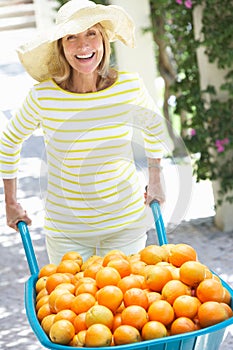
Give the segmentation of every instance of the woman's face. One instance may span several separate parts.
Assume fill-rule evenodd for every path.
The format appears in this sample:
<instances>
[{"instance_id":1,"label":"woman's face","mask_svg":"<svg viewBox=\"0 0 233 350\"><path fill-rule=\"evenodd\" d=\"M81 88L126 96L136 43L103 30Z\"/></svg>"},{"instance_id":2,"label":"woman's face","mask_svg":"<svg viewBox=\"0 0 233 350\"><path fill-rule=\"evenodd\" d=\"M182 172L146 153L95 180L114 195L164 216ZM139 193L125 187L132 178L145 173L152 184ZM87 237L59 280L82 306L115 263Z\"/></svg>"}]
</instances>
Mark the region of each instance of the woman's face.
<instances>
[{"instance_id":1,"label":"woman's face","mask_svg":"<svg viewBox=\"0 0 233 350\"><path fill-rule=\"evenodd\" d=\"M96 25L79 34L73 34L65 36L62 40L64 54L68 62L73 69L82 74L90 74L96 71L103 57L104 53L103 40L100 31Z\"/></svg>"}]
</instances>

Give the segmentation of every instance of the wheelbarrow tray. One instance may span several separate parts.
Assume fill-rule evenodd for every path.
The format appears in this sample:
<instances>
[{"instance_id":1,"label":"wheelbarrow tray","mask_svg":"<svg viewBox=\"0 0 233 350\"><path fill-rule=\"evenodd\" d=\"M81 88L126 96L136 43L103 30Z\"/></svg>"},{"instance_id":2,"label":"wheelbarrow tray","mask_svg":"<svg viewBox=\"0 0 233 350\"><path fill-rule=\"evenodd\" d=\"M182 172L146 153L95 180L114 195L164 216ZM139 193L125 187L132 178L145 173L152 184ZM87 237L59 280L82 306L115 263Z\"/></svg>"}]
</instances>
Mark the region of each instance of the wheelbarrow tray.
<instances>
[{"instance_id":1,"label":"wheelbarrow tray","mask_svg":"<svg viewBox=\"0 0 233 350\"><path fill-rule=\"evenodd\" d=\"M114 350L127 350L131 349L152 350L218 350L223 340L229 326L233 324L233 317L215 325L195 331L178 335L169 336L152 340L139 342L126 345L114 346ZM30 235L26 224L21 222L19 228L29 266L31 273L30 277L25 284L25 303L26 313L30 326L40 342L45 348L59 350L64 350L79 349L81 348L57 344L52 342L43 330L37 317L35 308L36 302L36 293L35 286L38 279L38 274L39 270L31 241ZM159 243L161 245L167 243L166 234L164 227L163 221L158 203L153 203L151 206L154 217ZM218 275L223 285L227 289L231 296L231 306L233 309L233 289L223 280ZM102 348L98 347L94 348L91 348L98 350L105 349L108 347Z\"/></svg>"}]
</instances>

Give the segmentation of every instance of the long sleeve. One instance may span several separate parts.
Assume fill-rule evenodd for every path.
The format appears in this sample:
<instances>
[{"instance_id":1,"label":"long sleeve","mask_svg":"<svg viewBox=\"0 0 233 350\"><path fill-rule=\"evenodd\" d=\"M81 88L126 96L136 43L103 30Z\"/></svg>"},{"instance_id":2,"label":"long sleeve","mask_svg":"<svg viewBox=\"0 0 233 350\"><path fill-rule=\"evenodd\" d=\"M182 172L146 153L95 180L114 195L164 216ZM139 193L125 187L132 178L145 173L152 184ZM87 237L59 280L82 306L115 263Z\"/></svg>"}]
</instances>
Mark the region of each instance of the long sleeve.
<instances>
[{"instance_id":1,"label":"long sleeve","mask_svg":"<svg viewBox=\"0 0 233 350\"><path fill-rule=\"evenodd\" d=\"M10 120L2 134L0 142L0 174L2 178L9 179L15 178L17 175L18 167L20 159L20 154L23 141L29 137L38 126L40 122L39 115L39 108L38 104L34 95L35 93L33 88L29 93L24 102L22 106L16 114Z\"/></svg>"},{"instance_id":2,"label":"long sleeve","mask_svg":"<svg viewBox=\"0 0 233 350\"><path fill-rule=\"evenodd\" d=\"M138 95L138 99L134 113L134 118L136 127L140 129L142 133L144 141L144 145L146 156L150 158L162 158L164 153L165 135L164 126L164 122L163 118L156 105L152 98L148 92L142 80L143 79L139 79L140 83L140 87Z\"/></svg>"}]
</instances>

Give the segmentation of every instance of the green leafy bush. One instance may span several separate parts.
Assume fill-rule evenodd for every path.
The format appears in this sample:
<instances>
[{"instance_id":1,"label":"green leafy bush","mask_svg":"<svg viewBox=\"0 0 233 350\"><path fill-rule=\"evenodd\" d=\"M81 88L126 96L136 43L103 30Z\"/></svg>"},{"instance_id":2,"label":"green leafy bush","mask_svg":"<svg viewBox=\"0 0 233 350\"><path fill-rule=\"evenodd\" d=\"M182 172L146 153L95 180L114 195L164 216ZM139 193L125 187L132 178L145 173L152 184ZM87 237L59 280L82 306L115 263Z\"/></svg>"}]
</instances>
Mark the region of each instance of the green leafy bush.
<instances>
[{"instance_id":1,"label":"green leafy bush","mask_svg":"<svg viewBox=\"0 0 233 350\"><path fill-rule=\"evenodd\" d=\"M170 59L174 72L174 80L169 88L168 96L175 95L176 101L174 113L180 116L181 134L188 149L195 161L194 170L198 180L203 179L218 180L220 184L219 200L217 204L221 204L223 198L233 203L233 196L229 194L233 188L233 136L232 132L233 110L233 49L232 42L233 22L232 18L233 8L233 2L226 0L150 0L151 7L152 29L157 42L162 39L167 51L171 50ZM199 46L203 46L210 62L215 62L219 69L224 69L228 71L225 80L220 89L225 92L225 98L220 100L217 96L215 86L208 86L205 92L200 90L200 76L197 58L197 50ZM199 5L203 5L203 25L202 30L203 38L195 41L193 18L193 9ZM207 92L209 97L208 102L205 98Z\"/></svg>"}]
</instances>

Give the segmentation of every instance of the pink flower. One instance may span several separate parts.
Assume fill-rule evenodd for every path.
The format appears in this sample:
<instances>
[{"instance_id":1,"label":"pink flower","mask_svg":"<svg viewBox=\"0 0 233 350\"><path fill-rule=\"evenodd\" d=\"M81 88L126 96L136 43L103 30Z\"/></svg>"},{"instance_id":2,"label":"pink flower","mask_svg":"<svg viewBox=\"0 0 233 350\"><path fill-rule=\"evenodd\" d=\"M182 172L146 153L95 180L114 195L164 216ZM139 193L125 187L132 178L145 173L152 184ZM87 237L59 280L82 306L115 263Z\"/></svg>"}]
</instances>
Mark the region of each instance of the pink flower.
<instances>
[{"instance_id":1,"label":"pink flower","mask_svg":"<svg viewBox=\"0 0 233 350\"><path fill-rule=\"evenodd\" d=\"M190 0L186 0L184 3L186 8L191 9L192 7L192 1Z\"/></svg>"},{"instance_id":2,"label":"pink flower","mask_svg":"<svg viewBox=\"0 0 233 350\"><path fill-rule=\"evenodd\" d=\"M222 145L222 141L218 139L217 139L215 143L216 147L218 147Z\"/></svg>"},{"instance_id":3,"label":"pink flower","mask_svg":"<svg viewBox=\"0 0 233 350\"><path fill-rule=\"evenodd\" d=\"M182 0L176 0L176 3L180 5L182 5Z\"/></svg>"},{"instance_id":4,"label":"pink flower","mask_svg":"<svg viewBox=\"0 0 233 350\"><path fill-rule=\"evenodd\" d=\"M222 140L222 144L229 144L229 140L230 139L226 138Z\"/></svg>"},{"instance_id":5,"label":"pink flower","mask_svg":"<svg viewBox=\"0 0 233 350\"><path fill-rule=\"evenodd\" d=\"M195 129L191 129L190 134L191 136L195 136L196 134L196 130Z\"/></svg>"},{"instance_id":6,"label":"pink flower","mask_svg":"<svg viewBox=\"0 0 233 350\"><path fill-rule=\"evenodd\" d=\"M221 145L217 147L217 152L220 153L224 152L225 149L224 146Z\"/></svg>"},{"instance_id":7,"label":"pink flower","mask_svg":"<svg viewBox=\"0 0 233 350\"><path fill-rule=\"evenodd\" d=\"M224 151L225 149L224 145L229 144L229 140L230 139L226 138L221 140L219 139L217 139L215 143L216 149L217 147L217 152L220 153Z\"/></svg>"}]
</instances>

